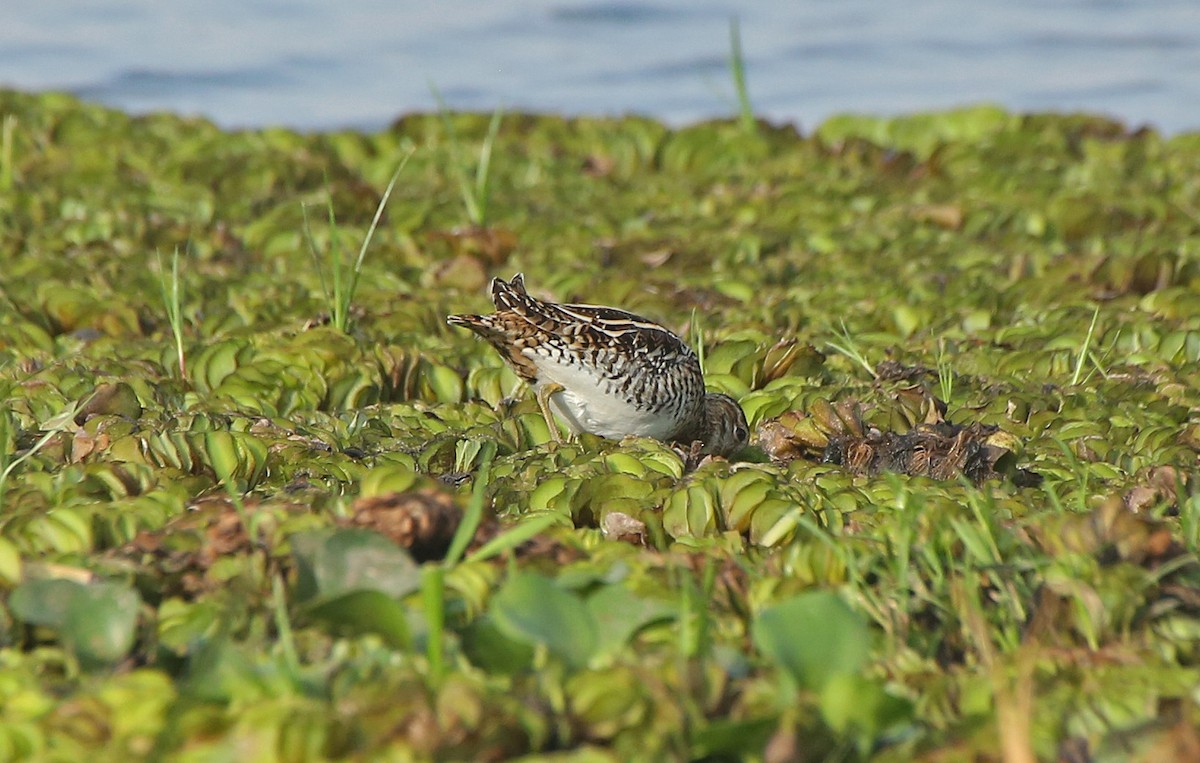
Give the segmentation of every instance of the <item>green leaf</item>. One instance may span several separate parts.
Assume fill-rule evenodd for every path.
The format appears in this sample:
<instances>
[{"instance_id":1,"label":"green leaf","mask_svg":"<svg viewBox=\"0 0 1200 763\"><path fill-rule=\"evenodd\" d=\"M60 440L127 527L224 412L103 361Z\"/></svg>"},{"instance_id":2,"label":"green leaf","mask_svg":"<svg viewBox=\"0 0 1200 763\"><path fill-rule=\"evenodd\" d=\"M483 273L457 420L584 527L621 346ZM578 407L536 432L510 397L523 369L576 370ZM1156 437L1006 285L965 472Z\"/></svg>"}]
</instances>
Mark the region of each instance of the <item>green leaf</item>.
<instances>
[{"instance_id":1,"label":"green leaf","mask_svg":"<svg viewBox=\"0 0 1200 763\"><path fill-rule=\"evenodd\" d=\"M695 733L692 752L695 759L713 757L720 755L743 758L747 750L760 750L765 747L779 722L777 717L768 716L749 720L738 720L718 719L703 726Z\"/></svg>"},{"instance_id":2,"label":"green leaf","mask_svg":"<svg viewBox=\"0 0 1200 763\"><path fill-rule=\"evenodd\" d=\"M211 638L219 625L222 609L211 598L190 602L175 597L164 601L158 606L157 621L158 643L160 647L181 656L189 654L195 646L205 639Z\"/></svg>"},{"instance_id":3,"label":"green leaf","mask_svg":"<svg viewBox=\"0 0 1200 763\"><path fill-rule=\"evenodd\" d=\"M869 743L890 727L911 720L913 708L910 702L903 698L889 694L881 684L858 675L843 674L834 677L826 684L820 695L820 708L824 719L831 728L840 733L854 728L863 738L862 742Z\"/></svg>"},{"instance_id":4,"label":"green leaf","mask_svg":"<svg viewBox=\"0 0 1200 763\"><path fill-rule=\"evenodd\" d=\"M243 432L234 432L233 437L239 452L239 460L243 470L242 478L247 482L246 488L253 487L261 478L266 470L269 451L268 444L256 436Z\"/></svg>"},{"instance_id":5,"label":"green leaf","mask_svg":"<svg viewBox=\"0 0 1200 763\"><path fill-rule=\"evenodd\" d=\"M238 355L247 345L243 340L228 340L208 347L201 351L192 365L192 380L202 392L210 392L218 387L223 380L237 370L239 363Z\"/></svg>"},{"instance_id":6,"label":"green leaf","mask_svg":"<svg viewBox=\"0 0 1200 763\"><path fill-rule=\"evenodd\" d=\"M392 493L400 493L409 490L416 483L418 476L415 470L403 465L391 465L387 466L376 467L364 474L361 480L359 493L360 497L367 497Z\"/></svg>"},{"instance_id":7,"label":"green leaf","mask_svg":"<svg viewBox=\"0 0 1200 763\"><path fill-rule=\"evenodd\" d=\"M545 645L548 650L574 667L583 667L594 652L597 642L597 627L591 612L578 597L559 588L549 579L534 572L519 572L508 579L492 599L490 613L498 629L509 638L526 643Z\"/></svg>"},{"instance_id":8,"label":"green leaf","mask_svg":"<svg viewBox=\"0 0 1200 763\"><path fill-rule=\"evenodd\" d=\"M85 667L93 667L118 661L127 655L133 643L140 598L133 589L124 584L107 582L86 585L66 579L44 579L27 582L14 590L8 602L12 613L25 623L53 628L58 631L64 645L71 650Z\"/></svg>"},{"instance_id":9,"label":"green leaf","mask_svg":"<svg viewBox=\"0 0 1200 763\"><path fill-rule=\"evenodd\" d=\"M227 703L237 697L252 697L260 699L273 689L271 672L255 664L247 653L231 644L227 637L221 636L216 638L201 640L188 663L186 679L182 683L181 690L188 698L204 702Z\"/></svg>"},{"instance_id":10,"label":"green leaf","mask_svg":"<svg viewBox=\"0 0 1200 763\"><path fill-rule=\"evenodd\" d=\"M365 633L379 634L389 646L398 649L408 649L411 645L411 637L404 608L394 599L382 592L375 590L357 590L315 600L306 607L306 613L330 626L334 632Z\"/></svg>"},{"instance_id":11,"label":"green leaf","mask_svg":"<svg viewBox=\"0 0 1200 763\"><path fill-rule=\"evenodd\" d=\"M219 481L224 484L229 484L238 472L240 462L236 446L232 436L228 431L213 431L205 433L204 438L205 449L210 463Z\"/></svg>"},{"instance_id":12,"label":"green leaf","mask_svg":"<svg viewBox=\"0 0 1200 763\"><path fill-rule=\"evenodd\" d=\"M299 602L319 597L325 600L339 594L363 590L377 591L393 598L404 596L420 588L420 573L418 567L408 554L382 535L364 529L338 529L307 532L291 536L292 548L298 571L296 592Z\"/></svg>"},{"instance_id":13,"label":"green leaf","mask_svg":"<svg viewBox=\"0 0 1200 763\"><path fill-rule=\"evenodd\" d=\"M752 625L753 640L758 648L787 672L801 686L820 693L833 677L858 674L868 657L869 633L865 620L833 592L815 591L803 594L763 610Z\"/></svg>"},{"instance_id":14,"label":"green leaf","mask_svg":"<svg viewBox=\"0 0 1200 763\"><path fill-rule=\"evenodd\" d=\"M0 584L12 585L20 581L22 577L22 558L16 546L8 538L0 537ZM0 447L4 447L1 442Z\"/></svg>"},{"instance_id":15,"label":"green leaf","mask_svg":"<svg viewBox=\"0 0 1200 763\"><path fill-rule=\"evenodd\" d=\"M126 585L117 583L97 583L89 586L72 600L61 631L64 641L73 651L85 667L114 663L125 657L133 646L138 612L142 601L136 591Z\"/></svg>"},{"instance_id":16,"label":"green leaf","mask_svg":"<svg viewBox=\"0 0 1200 763\"><path fill-rule=\"evenodd\" d=\"M527 641L510 638L499 629L491 617L484 615L473 622L462 633L463 647L464 651L472 663L490 673L501 673L511 675L525 671L532 665L534 654L533 648Z\"/></svg>"},{"instance_id":17,"label":"green leaf","mask_svg":"<svg viewBox=\"0 0 1200 763\"><path fill-rule=\"evenodd\" d=\"M611 584L603 587L587 599L586 606L595 621L597 633L596 655L612 655L620 651L637 632L647 625L674 617L677 613L677 607L658 600L644 598L635 594L623 585Z\"/></svg>"},{"instance_id":18,"label":"green leaf","mask_svg":"<svg viewBox=\"0 0 1200 763\"><path fill-rule=\"evenodd\" d=\"M30 625L43 626L58 629L66 622L67 615L74 601L83 594L86 586L75 581L64 579L39 579L26 582L15 589L9 599L9 608L16 618Z\"/></svg>"}]
</instances>

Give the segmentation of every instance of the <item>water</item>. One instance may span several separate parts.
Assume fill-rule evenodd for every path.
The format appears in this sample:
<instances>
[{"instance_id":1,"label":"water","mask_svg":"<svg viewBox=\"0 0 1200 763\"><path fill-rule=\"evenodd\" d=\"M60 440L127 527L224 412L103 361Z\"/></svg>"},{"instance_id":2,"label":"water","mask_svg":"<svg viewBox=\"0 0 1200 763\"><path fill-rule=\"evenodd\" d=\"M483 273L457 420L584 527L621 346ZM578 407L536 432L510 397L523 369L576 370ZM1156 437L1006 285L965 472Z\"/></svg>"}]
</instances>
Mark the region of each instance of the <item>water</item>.
<instances>
[{"instance_id":1,"label":"water","mask_svg":"<svg viewBox=\"0 0 1200 763\"><path fill-rule=\"evenodd\" d=\"M761 0L741 3L706 0L621 1L517 0L472 1L318 0L5 0L0 29L0 84L25 89L63 89L133 112L164 110L204 115L228 127L279 124L301 129L378 128L404 112L434 109L433 83L452 107L489 111L496 108L575 114L643 113L677 124L734 113L736 106L727 63L729 18L739 16L752 103L759 115L811 128L832 114L850 111L882 115L945 108L987 100L1020 111L1092 111L1173 133L1200 129L1200 4L1193 0L906 0Z\"/></svg>"}]
</instances>

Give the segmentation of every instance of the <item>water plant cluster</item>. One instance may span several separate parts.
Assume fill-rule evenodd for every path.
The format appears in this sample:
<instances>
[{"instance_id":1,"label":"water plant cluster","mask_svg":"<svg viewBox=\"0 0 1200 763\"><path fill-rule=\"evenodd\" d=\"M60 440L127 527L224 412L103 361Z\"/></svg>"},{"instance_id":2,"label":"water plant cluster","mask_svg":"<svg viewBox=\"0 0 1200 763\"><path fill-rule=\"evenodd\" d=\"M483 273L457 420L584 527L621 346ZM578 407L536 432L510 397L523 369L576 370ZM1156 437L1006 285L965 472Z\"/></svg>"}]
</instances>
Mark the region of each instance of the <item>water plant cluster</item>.
<instances>
[{"instance_id":1,"label":"water plant cluster","mask_svg":"<svg viewBox=\"0 0 1200 763\"><path fill-rule=\"evenodd\" d=\"M1088 115L1015 115L990 106L892 119L838 117L806 133L742 119L671 130L651 120L460 114L409 115L380 132L223 131L200 119L127 115L60 95L1 92L0 105L0 759L345 760L493 760L554 753L559 760L1159 761L1196 748L1200 675L1200 493L1200 134L1169 138ZM740 399L755 435L739 458L702 460L653 440L552 442L535 403L489 347L444 325L446 314L487 310L487 279L520 271L540 296L615 305L661 320L698 347L710 386ZM985 469L967 475L854 461L857 447L949 427L940 441L954 458L983 453Z\"/></svg>"}]
</instances>

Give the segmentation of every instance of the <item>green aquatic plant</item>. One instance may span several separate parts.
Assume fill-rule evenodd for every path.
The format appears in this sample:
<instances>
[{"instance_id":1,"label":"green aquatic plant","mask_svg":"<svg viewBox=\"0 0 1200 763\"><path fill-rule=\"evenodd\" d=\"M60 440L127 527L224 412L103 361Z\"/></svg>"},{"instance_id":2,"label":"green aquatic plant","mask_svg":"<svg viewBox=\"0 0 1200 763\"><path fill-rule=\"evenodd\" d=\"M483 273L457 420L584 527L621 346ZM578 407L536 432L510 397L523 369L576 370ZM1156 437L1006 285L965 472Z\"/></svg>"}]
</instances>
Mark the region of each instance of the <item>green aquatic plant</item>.
<instances>
[{"instance_id":1,"label":"green aquatic plant","mask_svg":"<svg viewBox=\"0 0 1200 763\"><path fill-rule=\"evenodd\" d=\"M477 459L478 471L469 501L464 512L462 520L456 530L444 559L446 565L453 566L462 558L468 545L474 537L483 517L485 498L491 466L498 448L493 441L483 443L471 443L477 455L472 461Z\"/></svg>"},{"instance_id":2,"label":"green aquatic plant","mask_svg":"<svg viewBox=\"0 0 1200 763\"><path fill-rule=\"evenodd\" d=\"M20 455L15 454L16 432L15 420L7 404L0 408L0 508L5 506L4 500L9 479L21 464L34 457L55 439L65 433L72 431L75 427L74 421L82 405L78 402L68 405L59 412L41 423L41 436Z\"/></svg>"},{"instance_id":3,"label":"green aquatic plant","mask_svg":"<svg viewBox=\"0 0 1200 763\"><path fill-rule=\"evenodd\" d=\"M468 555L465 550L475 537L482 521L491 471L497 449L495 442L465 441L467 456L462 466L478 465L471 494L444 558L438 563L426 564L422 569L421 588L423 609L428 629L426 651L432 685L437 688L444 682L447 670L444 653L446 618L446 574L465 558L468 563L479 563L513 550L558 522L553 515L543 515L525 520L492 538Z\"/></svg>"},{"instance_id":4,"label":"green aquatic plant","mask_svg":"<svg viewBox=\"0 0 1200 763\"><path fill-rule=\"evenodd\" d=\"M351 307L363 270L366 254L397 182L416 150L411 148L403 157L393 173L376 207L374 215L360 245L356 259L348 266L345 261L341 246L341 235L337 224L332 197L327 202L329 237L327 255L323 263L309 222L306 205L302 204L305 235L320 282L332 325L340 331L347 332L349 327Z\"/></svg>"},{"instance_id":5,"label":"green aquatic plant","mask_svg":"<svg viewBox=\"0 0 1200 763\"><path fill-rule=\"evenodd\" d=\"M825 342L829 348L841 354L863 369L873 378L877 378L878 374L875 368L867 359L862 350L860 345L851 334L843 320L839 324L839 330L830 332L838 336L840 343L829 341Z\"/></svg>"},{"instance_id":6,"label":"green aquatic plant","mask_svg":"<svg viewBox=\"0 0 1200 763\"><path fill-rule=\"evenodd\" d=\"M8 604L14 616L27 625L50 628L58 632L74 658L83 669L101 671L114 665L126 657L134 643L138 615L142 602L137 592L126 584L114 581L90 581L85 583L65 578L38 578L24 582L12 591Z\"/></svg>"},{"instance_id":7,"label":"green aquatic plant","mask_svg":"<svg viewBox=\"0 0 1200 763\"><path fill-rule=\"evenodd\" d=\"M179 249L175 248L172 254L169 276L163 265L161 254L156 251L156 256L161 299L173 337L180 380L187 380L187 370L183 340L182 290L179 271Z\"/></svg>"},{"instance_id":8,"label":"green aquatic plant","mask_svg":"<svg viewBox=\"0 0 1200 763\"><path fill-rule=\"evenodd\" d=\"M0 190L10 192L14 185L14 136L17 126L17 117L13 114L5 114L0 121Z\"/></svg>"},{"instance_id":9,"label":"green aquatic plant","mask_svg":"<svg viewBox=\"0 0 1200 763\"><path fill-rule=\"evenodd\" d=\"M863 618L834 593L818 591L803 594L775 604L761 612L752 625L753 639L760 650L782 668L785 693L802 689L818 694L821 714L825 722L837 732L853 740L860 756L866 756L880 736L913 721L911 703L888 692L882 682L863 676L863 668L870 655L870 632Z\"/></svg>"},{"instance_id":10,"label":"green aquatic plant","mask_svg":"<svg viewBox=\"0 0 1200 763\"><path fill-rule=\"evenodd\" d=\"M939 396L943 402L950 403L953 395L955 378L951 359L947 356L945 339L939 339L936 360Z\"/></svg>"},{"instance_id":11,"label":"green aquatic plant","mask_svg":"<svg viewBox=\"0 0 1200 763\"><path fill-rule=\"evenodd\" d=\"M1091 321L1082 344L1077 354L1075 367L1071 379L1071 386L1078 385L1080 382L1085 364L1090 358L1091 347L1097 322L1099 315L1099 307L1094 309Z\"/></svg>"},{"instance_id":12,"label":"green aquatic plant","mask_svg":"<svg viewBox=\"0 0 1200 763\"><path fill-rule=\"evenodd\" d=\"M223 131L203 120L123 114L64 96L0 92L0 113L11 116L11 186L3 216L0 328L0 587L4 587L0 757L86 759L97 742L125 757L282 757L460 759L599 753L615 759L760 759L799 750L812 759L896 760L1086 749L1111 759L1146 758L1196 717L1187 702L1200 678L1192 656L1197 578L1200 320L1193 238L1200 142L1083 115L1017 115L990 107L890 118L834 118L811 134L730 120L672 129L648 120L512 115L413 114L378 132ZM488 276L520 269L561 300L609 304L662 320L702 355L708 385L739 397L754 431L751 446L734 460L706 459L645 439L553 441L536 404L488 347L449 333L444 315L483 308ZM465 200L485 186L489 220L502 208L512 241L470 228ZM329 259L328 235L343 245L375 220L373 254ZM307 221L296 199L318 199L337 216ZM414 146L384 211L379 192ZM474 142L493 136L483 185ZM158 279L145 273L150 251L163 251ZM980 466L958 481L951 455ZM180 332L166 339L175 298ZM464 142L450 148L446 119Z\"/></svg>"},{"instance_id":13,"label":"green aquatic plant","mask_svg":"<svg viewBox=\"0 0 1200 763\"><path fill-rule=\"evenodd\" d=\"M486 227L490 220L493 179L491 168L494 147L504 114L503 108L498 107L493 111L484 137L480 145L478 156L474 163L474 173L470 169L470 161L455 128L449 108L436 88L431 85L431 89L438 107L450 150L450 167L458 186L460 200L471 224L480 227Z\"/></svg>"},{"instance_id":14,"label":"green aquatic plant","mask_svg":"<svg viewBox=\"0 0 1200 763\"><path fill-rule=\"evenodd\" d=\"M757 123L750 100L745 71L745 60L742 47L739 19L735 16L730 18L729 27L729 66L735 89L738 105L738 119L742 129L749 133L757 132Z\"/></svg>"},{"instance_id":15,"label":"green aquatic plant","mask_svg":"<svg viewBox=\"0 0 1200 763\"><path fill-rule=\"evenodd\" d=\"M495 442L482 443L472 442L472 449L478 460L478 467L471 495L442 563L426 565L422 570L421 584L422 602L428 629L426 651L432 685L439 688L445 679L446 669L444 654L445 632L445 571L459 562L475 534L482 520L490 470L496 451Z\"/></svg>"},{"instance_id":16,"label":"green aquatic plant","mask_svg":"<svg viewBox=\"0 0 1200 763\"><path fill-rule=\"evenodd\" d=\"M1185 545L1193 555L1200 551L1200 494L1195 493L1188 496L1182 503L1180 516L1181 534L1184 540ZM1179 488L1187 488L1180 481ZM1180 494L1186 493L1184 489L1179 489Z\"/></svg>"},{"instance_id":17,"label":"green aquatic plant","mask_svg":"<svg viewBox=\"0 0 1200 763\"><path fill-rule=\"evenodd\" d=\"M284 667L291 682L298 685L301 679L301 665L296 646L293 628L289 614L283 578L281 573L277 572L271 576L271 604L274 624L277 636L277 641L282 657Z\"/></svg>"}]
</instances>

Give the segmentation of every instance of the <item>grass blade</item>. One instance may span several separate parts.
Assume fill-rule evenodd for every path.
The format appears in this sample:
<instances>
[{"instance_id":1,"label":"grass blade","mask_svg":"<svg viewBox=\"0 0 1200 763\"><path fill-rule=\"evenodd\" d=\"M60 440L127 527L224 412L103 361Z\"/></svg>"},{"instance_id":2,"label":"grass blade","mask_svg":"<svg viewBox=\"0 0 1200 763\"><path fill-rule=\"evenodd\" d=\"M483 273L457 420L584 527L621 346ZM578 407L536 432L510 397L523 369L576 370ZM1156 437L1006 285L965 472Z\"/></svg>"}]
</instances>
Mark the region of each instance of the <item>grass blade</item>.
<instances>
[{"instance_id":1,"label":"grass blade","mask_svg":"<svg viewBox=\"0 0 1200 763\"><path fill-rule=\"evenodd\" d=\"M470 499L461 522L455 533L444 560L444 565L449 568L458 563L475 534L482 519L483 508L491 464L496 452L496 442L488 441L481 450L480 465Z\"/></svg>"},{"instance_id":2,"label":"grass blade","mask_svg":"<svg viewBox=\"0 0 1200 763\"><path fill-rule=\"evenodd\" d=\"M510 550L514 549L554 525L562 522L561 516L557 514L542 514L522 521L486 543L467 557L468 562L484 561Z\"/></svg>"},{"instance_id":3,"label":"grass blade","mask_svg":"<svg viewBox=\"0 0 1200 763\"><path fill-rule=\"evenodd\" d=\"M1099 309L1098 305L1094 310L1091 322L1078 356L1075 369L1071 381L1072 386L1078 385L1082 374L1083 368L1090 351L1090 346L1094 336L1094 333L1098 318Z\"/></svg>"},{"instance_id":4,"label":"grass blade","mask_svg":"<svg viewBox=\"0 0 1200 763\"><path fill-rule=\"evenodd\" d=\"M19 465L36 454L50 442L60 432L69 431L76 427L73 420L85 401L76 401L67 406L58 414L43 423L46 431L26 452L9 461L7 453L8 440L17 441L12 431L11 420L7 408L0 413L0 448L3 452L0 456L0 464L3 468L0 472L0 508L4 507L4 497L8 479Z\"/></svg>"},{"instance_id":5,"label":"grass blade","mask_svg":"<svg viewBox=\"0 0 1200 763\"><path fill-rule=\"evenodd\" d=\"M739 121L742 127L748 132L754 132L758 129L750 101L745 72L745 65L740 32L739 19L735 16L730 18L730 51L729 64L735 87L739 108Z\"/></svg>"},{"instance_id":6,"label":"grass blade","mask_svg":"<svg viewBox=\"0 0 1200 763\"><path fill-rule=\"evenodd\" d=\"M490 199L492 187L490 170L494 146L504 112L499 106L493 113L476 163L474 181L470 178L464 153L456 130L450 117L451 113L448 106L435 86L430 82L430 90L434 97L447 136L452 168L459 188L460 197L469 221L476 226L482 227L488 224Z\"/></svg>"},{"instance_id":7,"label":"grass blade","mask_svg":"<svg viewBox=\"0 0 1200 763\"><path fill-rule=\"evenodd\" d=\"M482 226L487 224L491 192L492 188L490 170L494 144L497 136L503 115L503 109L498 107L493 113L484 142L481 146L479 162L476 169L475 195L476 199L476 206L479 211L479 218L475 223Z\"/></svg>"},{"instance_id":8,"label":"grass blade","mask_svg":"<svg viewBox=\"0 0 1200 763\"><path fill-rule=\"evenodd\" d=\"M0 128L0 191L9 192L14 188L14 137L17 121L15 114L5 114Z\"/></svg>"},{"instance_id":9,"label":"grass blade","mask_svg":"<svg viewBox=\"0 0 1200 763\"><path fill-rule=\"evenodd\" d=\"M843 320L840 324L840 332L836 332L843 343L839 345L833 342L826 342L827 346L843 355L865 369L873 379L877 379L878 375L876 371L866 358L849 332Z\"/></svg>"},{"instance_id":10,"label":"grass blade","mask_svg":"<svg viewBox=\"0 0 1200 763\"><path fill-rule=\"evenodd\" d=\"M340 242L340 232L336 221L331 192L327 201L327 212L330 229L330 236L328 257L330 266L332 287L332 300L330 306L331 320L334 326L344 332L348 321L347 310L350 300L345 293L343 285L343 266Z\"/></svg>"},{"instance_id":11,"label":"grass blade","mask_svg":"<svg viewBox=\"0 0 1200 763\"><path fill-rule=\"evenodd\" d=\"M400 176L415 152L415 148L410 148L403 158L390 179L381 198L361 246L353 268L350 274L350 280L346 292L344 310L348 312L350 302L357 288L367 250L373 238L389 199Z\"/></svg>"},{"instance_id":12,"label":"grass blade","mask_svg":"<svg viewBox=\"0 0 1200 763\"><path fill-rule=\"evenodd\" d=\"M179 272L179 251L177 247L173 251L171 265L170 278L166 275L161 256L156 249L156 258L158 263L160 294L172 332L176 352L180 378L186 380L187 376L186 362L182 336L183 322L181 303L181 291Z\"/></svg>"},{"instance_id":13,"label":"grass blade","mask_svg":"<svg viewBox=\"0 0 1200 763\"><path fill-rule=\"evenodd\" d=\"M369 227L360 246L356 259L348 271L342 257L340 243L340 230L337 223L331 193L327 202L327 208L330 237L328 247L328 277L312 230L306 203L301 205L304 224L304 233L317 271L321 289L327 305L330 321L339 331L346 332L349 326L350 309L361 275L367 251L374 237L386 206L403 171L415 152L415 148L409 148L392 175L378 204Z\"/></svg>"},{"instance_id":14,"label":"grass blade","mask_svg":"<svg viewBox=\"0 0 1200 763\"><path fill-rule=\"evenodd\" d=\"M327 304L332 304L332 293L329 286L311 226L311 222L308 213L308 207L307 203L301 203L304 231L304 237L308 245L309 250L313 258L315 269L317 273L322 292Z\"/></svg>"},{"instance_id":15,"label":"grass blade","mask_svg":"<svg viewBox=\"0 0 1200 763\"><path fill-rule=\"evenodd\" d=\"M445 606L445 568L436 564L428 564L422 568L421 587L422 603L427 622L426 653L432 687L437 690L444 681L446 670L444 654Z\"/></svg>"}]
</instances>

